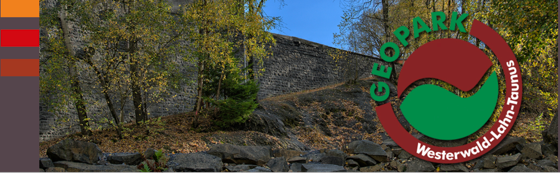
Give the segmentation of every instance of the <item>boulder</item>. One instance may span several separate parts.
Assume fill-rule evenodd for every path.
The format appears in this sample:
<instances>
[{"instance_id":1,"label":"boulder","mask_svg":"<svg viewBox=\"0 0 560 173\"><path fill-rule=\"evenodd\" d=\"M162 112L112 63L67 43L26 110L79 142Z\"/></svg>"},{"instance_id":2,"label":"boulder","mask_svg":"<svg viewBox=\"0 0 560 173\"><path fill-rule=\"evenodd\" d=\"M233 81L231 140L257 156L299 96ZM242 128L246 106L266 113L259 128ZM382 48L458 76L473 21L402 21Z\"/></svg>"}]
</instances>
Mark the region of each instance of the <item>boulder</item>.
<instances>
[{"instance_id":1,"label":"boulder","mask_svg":"<svg viewBox=\"0 0 560 173\"><path fill-rule=\"evenodd\" d=\"M383 168L384 167L380 164L378 164L374 166L361 167L359 168L360 172L377 172L382 170Z\"/></svg>"},{"instance_id":2,"label":"boulder","mask_svg":"<svg viewBox=\"0 0 560 173\"><path fill-rule=\"evenodd\" d=\"M149 159L154 159L153 157L155 154L156 150L152 149L153 148L148 148L143 154L144 158Z\"/></svg>"},{"instance_id":3,"label":"boulder","mask_svg":"<svg viewBox=\"0 0 560 173\"><path fill-rule=\"evenodd\" d=\"M318 161L324 164L332 164L342 166L344 166L345 162L345 161L343 157L331 156L326 156L320 159L322 160Z\"/></svg>"},{"instance_id":4,"label":"boulder","mask_svg":"<svg viewBox=\"0 0 560 173\"><path fill-rule=\"evenodd\" d=\"M549 126L542 132L543 140L546 143L553 144L551 145L558 146L558 113L556 113Z\"/></svg>"},{"instance_id":5,"label":"boulder","mask_svg":"<svg viewBox=\"0 0 560 173\"><path fill-rule=\"evenodd\" d=\"M40 158L40 165L39 163L40 168L45 169L50 167L54 167L54 165L51 159L47 158Z\"/></svg>"},{"instance_id":6,"label":"boulder","mask_svg":"<svg viewBox=\"0 0 560 173\"><path fill-rule=\"evenodd\" d=\"M385 140L381 143L383 144L390 147L400 147L390 138L389 138Z\"/></svg>"},{"instance_id":7,"label":"boulder","mask_svg":"<svg viewBox=\"0 0 560 173\"><path fill-rule=\"evenodd\" d=\"M302 164L302 171L305 172L344 172L346 171L343 166L334 165L330 164L320 164L312 163L308 163L306 164Z\"/></svg>"},{"instance_id":8,"label":"boulder","mask_svg":"<svg viewBox=\"0 0 560 173\"><path fill-rule=\"evenodd\" d=\"M411 157L413 156L406 151L404 150L403 149L397 157L400 159L401 159L405 160L410 158Z\"/></svg>"},{"instance_id":9,"label":"boulder","mask_svg":"<svg viewBox=\"0 0 560 173\"><path fill-rule=\"evenodd\" d=\"M221 158L223 162L227 163L246 164L254 164L258 165L263 166L270 160L271 156L271 148L267 146L240 146L228 144L219 144L212 147L207 153Z\"/></svg>"},{"instance_id":10,"label":"boulder","mask_svg":"<svg viewBox=\"0 0 560 173\"><path fill-rule=\"evenodd\" d=\"M558 172L558 169L554 167L550 166L543 166L544 171L547 172Z\"/></svg>"},{"instance_id":11,"label":"boulder","mask_svg":"<svg viewBox=\"0 0 560 173\"><path fill-rule=\"evenodd\" d=\"M364 154L357 154L359 155L349 156L348 159L351 159L359 163L359 165L363 167L364 166L372 166L378 163L375 160L368 156Z\"/></svg>"},{"instance_id":12,"label":"boulder","mask_svg":"<svg viewBox=\"0 0 560 173\"><path fill-rule=\"evenodd\" d=\"M294 162L301 163L307 163L307 159L303 157L297 156L295 157L293 157L287 160L289 163L296 163Z\"/></svg>"},{"instance_id":13,"label":"boulder","mask_svg":"<svg viewBox=\"0 0 560 173\"><path fill-rule=\"evenodd\" d=\"M522 164L519 164L515 166L508 171L509 172L539 172L534 170L533 170Z\"/></svg>"},{"instance_id":14,"label":"boulder","mask_svg":"<svg viewBox=\"0 0 560 173\"><path fill-rule=\"evenodd\" d=\"M317 150L315 151L313 151L308 153L302 156L304 157L309 161L315 162L319 162L322 158L326 156L326 154L321 152Z\"/></svg>"},{"instance_id":15,"label":"boulder","mask_svg":"<svg viewBox=\"0 0 560 173\"><path fill-rule=\"evenodd\" d=\"M532 159L536 159L541 157L542 155L541 144L537 143L530 143L528 144L522 144L521 151L523 157L531 158Z\"/></svg>"},{"instance_id":16,"label":"boulder","mask_svg":"<svg viewBox=\"0 0 560 173\"><path fill-rule=\"evenodd\" d=\"M345 160L347 156L346 153L343 152L343 151L336 149L332 149L334 150L328 150L325 152L326 156L330 156L343 158Z\"/></svg>"},{"instance_id":17,"label":"boulder","mask_svg":"<svg viewBox=\"0 0 560 173\"><path fill-rule=\"evenodd\" d=\"M558 155L558 150L556 145L549 144L547 143L543 143L541 146L542 154L546 156L551 155Z\"/></svg>"},{"instance_id":18,"label":"boulder","mask_svg":"<svg viewBox=\"0 0 560 173\"><path fill-rule=\"evenodd\" d=\"M545 159L537 161L537 165L542 167L546 166L550 166L557 167L557 166L553 161Z\"/></svg>"},{"instance_id":19,"label":"boulder","mask_svg":"<svg viewBox=\"0 0 560 173\"><path fill-rule=\"evenodd\" d=\"M444 164L440 165L440 171L443 172L467 172L469 171L468 168L461 164Z\"/></svg>"},{"instance_id":20,"label":"boulder","mask_svg":"<svg viewBox=\"0 0 560 173\"><path fill-rule=\"evenodd\" d=\"M354 141L349 144L347 148L347 152L349 153L356 154L365 154L369 156L377 161L382 162L384 162L388 161L387 155L383 148L381 146L370 141L362 140L357 140L359 141Z\"/></svg>"},{"instance_id":21,"label":"boulder","mask_svg":"<svg viewBox=\"0 0 560 173\"><path fill-rule=\"evenodd\" d=\"M113 164L121 164L123 163L129 165L138 165L143 161L142 156L140 153L116 153L108 156L107 157L107 161Z\"/></svg>"},{"instance_id":22,"label":"boulder","mask_svg":"<svg viewBox=\"0 0 560 173\"><path fill-rule=\"evenodd\" d=\"M517 164L520 160L522 156L522 154L520 153L517 154L509 156L506 156L498 157L496 162L496 166L500 169L511 167Z\"/></svg>"},{"instance_id":23,"label":"boulder","mask_svg":"<svg viewBox=\"0 0 560 173\"><path fill-rule=\"evenodd\" d=\"M402 150L403 152L403 149L399 147L394 147L393 146L392 151L394 154L394 155L398 156L399 155Z\"/></svg>"},{"instance_id":24,"label":"boulder","mask_svg":"<svg viewBox=\"0 0 560 173\"><path fill-rule=\"evenodd\" d=\"M272 172L271 170L263 167L258 166L254 168L247 171L248 172Z\"/></svg>"},{"instance_id":25,"label":"boulder","mask_svg":"<svg viewBox=\"0 0 560 173\"><path fill-rule=\"evenodd\" d=\"M496 168L496 163L497 157L492 155L491 155L484 157L482 160L482 167L488 169Z\"/></svg>"},{"instance_id":26,"label":"boulder","mask_svg":"<svg viewBox=\"0 0 560 173\"><path fill-rule=\"evenodd\" d=\"M495 155L500 155L511 151L515 149L518 144L525 144L526 142L527 141L523 138L517 137L506 136L497 146L492 149L489 153Z\"/></svg>"},{"instance_id":27,"label":"boulder","mask_svg":"<svg viewBox=\"0 0 560 173\"><path fill-rule=\"evenodd\" d=\"M285 159L289 159L297 156L301 156L307 153L304 152L295 150L282 149L278 149L280 150L273 150L273 156L276 157L284 157Z\"/></svg>"},{"instance_id":28,"label":"boulder","mask_svg":"<svg viewBox=\"0 0 560 173\"><path fill-rule=\"evenodd\" d=\"M479 169L473 171L475 172L496 172L500 171L496 168L492 169Z\"/></svg>"},{"instance_id":29,"label":"boulder","mask_svg":"<svg viewBox=\"0 0 560 173\"><path fill-rule=\"evenodd\" d=\"M241 164L243 165L227 166L226 165L226 169L229 171L227 172L245 172L258 166L254 165L249 165Z\"/></svg>"},{"instance_id":30,"label":"boulder","mask_svg":"<svg viewBox=\"0 0 560 173\"><path fill-rule=\"evenodd\" d=\"M290 166L290 171L293 172L302 172L302 163L297 163L298 162L294 163L291 163Z\"/></svg>"},{"instance_id":31,"label":"boulder","mask_svg":"<svg viewBox=\"0 0 560 173\"><path fill-rule=\"evenodd\" d=\"M355 167L360 166L358 162L357 162L352 159L347 159L346 162L347 165L351 167Z\"/></svg>"},{"instance_id":32,"label":"boulder","mask_svg":"<svg viewBox=\"0 0 560 173\"><path fill-rule=\"evenodd\" d=\"M276 172L287 172L289 169L288 163L284 157L278 157L273 159L272 159L268 161L267 166L269 167L271 171Z\"/></svg>"},{"instance_id":33,"label":"boulder","mask_svg":"<svg viewBox=\"0 0 560 173\"><path fill-rule=\"evenodd\" d=\"M223 166L222 159L216 156L203 153L191 153L187 154L176 154L171 157L167 164L171 168L175 171L180 172L220 172Z\"/></svg>"},{"instance_id":34,"label":"boulder","mask_svg":"<svg viewBox=\"0 0 560 173\"><path fill-rule=\"evenodd\" d=\"M67 171L63 168L59 167L51 167L47 168L44 172L65 172Z\"/></svg>"},{"instance_id":35,"label":"boulder","mask_svg":"<svg viewBox=\"0 0 560 173\"><path fill-rule=\"evenodd\" d=\"M72 161L91 164L97 163L103 157L103 153L96 144L90 142L78 141L71 139L67 139L62 141L61 141L47 149L47 154L49 158L53 161Z\"/></svg>"},{"instance_id":36,"label":"boulder","mask_svg":"<svg viewBox=\"0 0 560 173\"><path fill-rule=\"evenodd\" d=\"M392 153L392 149L388 147L389 148L386 148L384 149L386 153L386 155L389 160L395 157L393 151Z\"/></svg>"},{"instance_id":37,"label":"boulder","mask_svg":"<svg viewBox=\"0 0 560 173\"><path fill-rule=\"evenodd\" d=\"M135 167L137 166L123 165L93 165L84 163L65 161L58 161L53 164L57 167L63 168L68 172L136 172L140 171Z\"/></svg>"},{"instance_id":38,"label":"boulder","mask_svg":"<svg viewBox=\"0 0 560 173\"><path fill-rule=\"evenodd\" d=\"M407 172L431 172L435 170L435 168L432 164L432 163L416 158L407 164L406 169Z\"/></svg>"}]
</instances>

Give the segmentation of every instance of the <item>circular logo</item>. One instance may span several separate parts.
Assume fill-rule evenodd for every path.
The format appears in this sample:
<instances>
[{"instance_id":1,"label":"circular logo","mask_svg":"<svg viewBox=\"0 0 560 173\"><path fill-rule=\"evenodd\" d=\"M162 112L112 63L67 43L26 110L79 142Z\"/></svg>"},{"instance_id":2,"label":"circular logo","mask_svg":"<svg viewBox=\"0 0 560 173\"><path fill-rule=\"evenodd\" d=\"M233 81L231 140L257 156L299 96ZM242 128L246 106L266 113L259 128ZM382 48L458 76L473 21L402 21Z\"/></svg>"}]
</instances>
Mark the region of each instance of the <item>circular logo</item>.
<instances>
[{"instance_id":1,"label":"circular logo","mask_svg":"<svg viewBox=\"0 0 560 173\"><path fill-rule=\"evenodd\" d=\"M468 42L457 39L439 39L423 45L410 55L400 73L397 89L399 98L411 84L420 79L431 78L439 79L452 85L463 91L470 91L481 81L482 85L475 94L467 98L462 98L438 86L426 84L414 88L403 101L400 108L404 116L410 124L422 134L440 140L452 140L464 138L479 130L488 121L495 109L498 98L499 88L497 75L493 71L485 81L481 80L492 64L489 58L477 47ZM376 107L379 119L385 130L398 145L411 154L426 161L441 163L457 163L467 161L478 157L488 152L503 140L512 127L517 117L521 103L522 85L520 69L515 57L508 45L499 34L481 22L474 20L469 34L483 41L494 53L502 66L506 83L506 96L500 116L490 129L479 138L465 145L454 147L442 147L430 145L415 138L404 129L397 119L390 102Z\"/></svg>"}]
</instances>

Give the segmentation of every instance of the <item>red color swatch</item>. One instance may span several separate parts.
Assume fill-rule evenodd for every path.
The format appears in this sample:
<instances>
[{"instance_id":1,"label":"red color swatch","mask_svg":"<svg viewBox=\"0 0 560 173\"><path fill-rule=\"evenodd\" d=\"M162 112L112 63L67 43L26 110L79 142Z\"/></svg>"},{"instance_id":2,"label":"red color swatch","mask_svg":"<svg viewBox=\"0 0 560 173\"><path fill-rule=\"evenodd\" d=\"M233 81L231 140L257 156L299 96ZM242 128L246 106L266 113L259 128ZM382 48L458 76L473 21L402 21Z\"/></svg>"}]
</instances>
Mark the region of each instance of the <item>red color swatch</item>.
<instances>
[{"instance_id":1,"label":"red color swatch","mask_svg":"<svg viewBox=\"0 0 560 173\"><path fill-rule=\"evenodd\" d=\"M0 76L39 76L39 59L0 59Z\"/></svg>"},{"instance_id":2,"label":"red color swatch","mask_svg":"<svg viewBox=\"0 0 560 173\"><path fill-rule=\"evenodd\" d=\"M3 47L39 47L39 42L40 34L39 30L0 30L0 46Z\"/></svg>"}]
</instances>

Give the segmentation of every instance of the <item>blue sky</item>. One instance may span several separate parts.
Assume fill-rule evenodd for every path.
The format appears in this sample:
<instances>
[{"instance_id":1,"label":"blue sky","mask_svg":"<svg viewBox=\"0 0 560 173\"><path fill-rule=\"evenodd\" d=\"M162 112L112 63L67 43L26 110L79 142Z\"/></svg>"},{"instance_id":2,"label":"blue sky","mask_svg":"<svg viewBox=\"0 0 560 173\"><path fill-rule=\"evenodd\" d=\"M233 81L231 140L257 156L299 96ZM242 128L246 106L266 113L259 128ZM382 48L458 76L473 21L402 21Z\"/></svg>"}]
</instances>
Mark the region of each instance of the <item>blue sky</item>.
<instances>
[{"instance_id":1,"label":"blue sky","mask_svg":"<svg viewBox=\"0 0 560 173\"><path fill-rule=\"evenodd\" d=\"M274 29L271 32L300 38L315 42L329 46L334 47L333 43L333 33L339 33L338 25L342 18L343 10L341 7L340 1L332 0L284 0L284 6L281 6L280 0L268 0L265 5L264 12L269 16L280 16L282 19L282 24L284 28L280 30Z\"/></svg>"}]
</instances>

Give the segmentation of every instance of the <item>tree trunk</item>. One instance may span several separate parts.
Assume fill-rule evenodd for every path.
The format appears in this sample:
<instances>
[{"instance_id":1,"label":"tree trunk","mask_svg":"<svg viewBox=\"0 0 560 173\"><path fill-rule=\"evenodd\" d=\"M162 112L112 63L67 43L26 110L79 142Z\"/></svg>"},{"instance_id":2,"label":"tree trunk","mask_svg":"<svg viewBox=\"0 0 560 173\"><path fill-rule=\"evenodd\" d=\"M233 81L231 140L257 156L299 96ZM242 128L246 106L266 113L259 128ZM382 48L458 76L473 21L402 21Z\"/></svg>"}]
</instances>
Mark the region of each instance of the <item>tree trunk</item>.
<instances>
[{"instance_id":1,"label":"tree trunk","mask_svg":"<svg viewBox=\"0 0 560 173\"><path fill-rule=\"evenodd\" d=\"M383 25L385 34L385 43L389 42L390 40L390 35L388 21L389 23L389 7L388 0L382 0L383 21ZM393 70L391 71L390 80L391 81L396 85L397 84L396 73L395 63L399 61L397 60L392 62L391 61L390 65ZM394 56L392 55L396 52L394 51L393 51L389 53L389 56Z\"/></svg>"},{"instance_id":2,"label":"tree trunk","mask_svg":"<svg viewBox=\"0 0 560 173\"><path fill-rule=\"evenodd\" d=\"M69 36L69 32L68 25L65 20L66 14L65 7L64 5L61 9L60 15L61 27L63 31L63 35L67 52L69 59L69 64L68 62L70 72L71 80L72 80L71 85L74 97L77 97L75 102L74 102L77 112L80 125L81 135L91 135L92 133L89 127L89 124L87 118L87 113L83 96L78 77L76 65L76 60L74 51L72 49Z\"/></svg>"}]
</instances>

